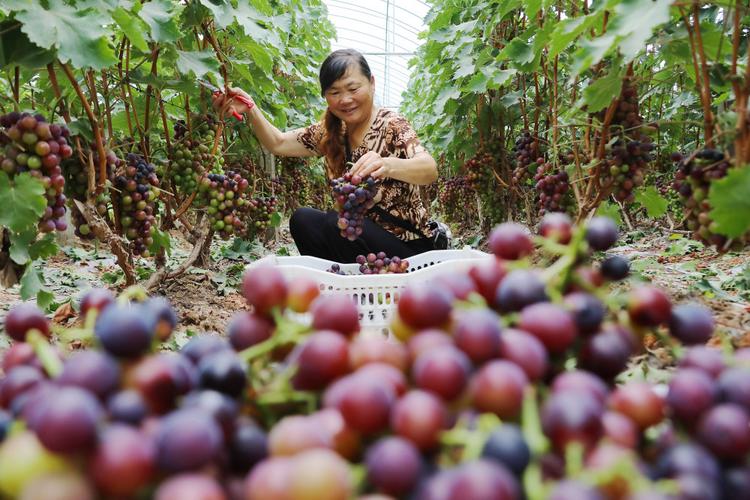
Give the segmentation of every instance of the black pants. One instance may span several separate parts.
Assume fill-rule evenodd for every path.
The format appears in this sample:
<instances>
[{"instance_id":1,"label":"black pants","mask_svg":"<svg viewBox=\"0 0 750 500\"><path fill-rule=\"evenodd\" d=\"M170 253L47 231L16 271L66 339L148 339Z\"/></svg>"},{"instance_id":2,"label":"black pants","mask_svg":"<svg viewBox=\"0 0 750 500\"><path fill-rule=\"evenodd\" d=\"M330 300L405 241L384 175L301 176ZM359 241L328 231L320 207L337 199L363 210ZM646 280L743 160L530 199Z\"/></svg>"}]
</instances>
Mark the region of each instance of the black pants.
<instances>
[{"instance_id":1,"label":"black pants","mask_svg":"<svg viewBox=\"0 0 750 500\"><path fill-rule=\"evenodd\" d=\"M385 252L388 257L397 256L401 258L405 258L434 249L431 240L424 238L406 242L398 238L393 234L368 218L364 222L362 235L354 241L350 241L340 235L340 231L337 225L338 216L337 212L332 210L327 212L307 207L296 209L290 219L290 232L301 255L309 255L341 263L354 263L358 255L365 255L369 253Z\"/></svg>"}]
</instances>

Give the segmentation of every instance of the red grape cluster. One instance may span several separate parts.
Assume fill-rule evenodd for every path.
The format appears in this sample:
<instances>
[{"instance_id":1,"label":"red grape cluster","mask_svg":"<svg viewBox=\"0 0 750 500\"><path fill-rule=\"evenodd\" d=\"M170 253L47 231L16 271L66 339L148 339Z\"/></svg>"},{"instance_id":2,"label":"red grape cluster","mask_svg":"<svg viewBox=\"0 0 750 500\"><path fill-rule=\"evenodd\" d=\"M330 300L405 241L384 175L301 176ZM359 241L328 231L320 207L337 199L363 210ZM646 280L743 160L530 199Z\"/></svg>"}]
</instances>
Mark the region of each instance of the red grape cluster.
<instances>
[{"instance_id":1,"label":"red grape cluster","mask_svg":"<svg viewBox=\"0 0 750 500\"><path fill-rule=\"evenodd\" d=\"M61 160L69 158L73 151L67 140L69 132L66 126L47 123L44 117L38 114L11 112L0 117L0 167L12 179L15 175L26 172L44 184L47 206L39 222L39 228L41 232L63 231L68 228L65 220L66 206L66 197L64 193L65 180L60 164Z\"/></svg>"},{"instance_id":2,"label":"red grape cluster","mask_svg":"<svg viewBox=\"0 0 750 500\"><path fill-rule=\"evenodd\" d=\"M197 115L192 118L192 134L187 133L187 129L184 123L175 123L175 138L178 142L174 145L173 160L170 166L170 173L175 186L179 192L188 195L197 190L199 182L206 172L220 173L224 160L221 155L215 155L211 153L214 143L218 124L211 115Z\"/></svg>"},{"instance_id":3,"label":"red grape cluster","mask_svg":"<svg viewBox=\"0 0 750 500\"><path fill-rule=\"evenodd\" d=\"M287 211L291 211L303 206L311 206L322 207L329 203L328 186L323 172L317 170L306 158L282 157L277 157L277 165L278 177L274 178L273 192L279 198L282 208Z\"/></svg>"},{"instance_id":4,"label":"red grape cluster","mask_svg":"<svg viewBox=\"0 0 750 500\"><path fill-rule=\"evenodd\" d=\"M120 221L125 236L131 243L131 250L134 255L151 256L148 248L153 242L152 236L156 228L156 202L158 195L156 189L159 185L159 180L155 172L155 166L145 161L140 155L129 153L126 158L126 165L115 177L114 185L117 190L118 205L120 209Z\"/></svg>"},{"instance_id":5,"label":"red grape cluster","mask_svg":"<svg viewBox=\"0 0 750 500\"><path fill-rule=\"evenodd\" d=\"M528 130L524 130L521 135L516 140L513 147L513 152L516 162L516 166L513 172L513 184L519 186L523 184L530 174L535 176L537 169L545 162L540 147L539 139L533 136Z\"/></svg>"},{"instance_id":6,"label":"red grape cluster","mask_svg":"<svg viewBox=\"0 0 750 500\"><path fill-rule=\"evenodd\" d=\"M545 163L538 169L534 179L536 183L535 187L538 193L539 217L549 212L569 212L573 210L574 206L574 200L570 191L570 186L568 173L564 169L556 170L551 163Z\"/></svg>"},{"instance_id":7,"label":"red grape cluster","mask_svg":"<svg viewBox=\"0 0 750 500\"><path fill-rule=\"evenodd\" d=\"M672 158L677 164L677 170L673 187L684 203L684 211L688 229L692 231L695 238L704 242L715 245L719 250L726 250L727 237L716 233L716 225L708 215L712 208L708 198L712 181L725 177L731 165L728 157L721 151L714 149L704 149L685 159L680 153L673 154ZM737 245L743 244L738 240Z\"/></svg>"},{"instance_id":8,"label":"red grape cluster","mask_svg":"<svg viewBox=\"0 0 750 500\"><path fill-rule=\"evenodd\" d=\"M389 257L383 252L371 253L364 255L358 255L356 261L360 266L359 270L363 274L398 274L407 272L409 268L409 261L401 258L397 256Z\"/></svg>"},{"instance_id":9,"label":"red grape cluster","mask_svg":"<svg viewBox=\"0 0 750 500\"><path fill-rule=\"evenodd\" d=\"M357 175L353 176L347 172L343 176L332 180L331 185L336 206L339 213L338 226L341 236L351 241L355 240L362 234L365 214L375 203L373 199L377 191L375 178L369 177L363 178Z\"/></svg>"},{"instance_id":10,"label":"red grape cluster","mask_svg":"<svg viewBox=\"0 0 750 500\"><path fill-rule=\"evenodd\" d=\"M242 239L252 240L259 237L263 237L266 230L271 227L274 214L277 212L277 198L274 196L267 197L263 196L257 196L247 200L241 207L240 216L244 226L238 234Z\"/></svg>"},{"instance_id":11,"label":"red grape cluster","mask_svg":"<svg viewBox=\"0 0 750 500\"><path fill-rule=\"evenodd\" d=\"M473 223L477 220L476 205L476 193L469 177L465 175L459 175L444 179L439 179L438 196L441 212L447 217L458 222Z\"/></svg>"},{"instance_id":12,"label":"red grape cluster","mask_svg":"<svg viewBox=\"0 0 750 500\"><path fill-rule=\"evenodd\" d=\"M473 189L478 192L482 189L486 182L493 181L491 172L495 161L494 157L488 153L478 153L464 163L463 170L468 181Z\"/></svg>"},{"instance_id":13,"label":"red grape cluster","mask_svg":"<svg viewBox=\"0 0 750 500\"><path fill-rule=\"evenodd\" d=\"M604 171L601 178L604 189L612 193L617 201L630 203L634 200L633 189L643 184L645 170L652 159L651 152L655 149L651 138L643 132L643 121L639 113L639 106L637 89L630 75L625 77L622 88L617 109L614 114L610 127L610 135L617 138L609 148Z\"/></svg>"},{"instance_id":14,"label":"red grape cluster","mask_svg":"<svg viewBox=\"0 0 750 500\"><path fill-rule=\"evenodd\" d=\"M298 277L288 281L276 266L256 266L243 275L242 292L252 310L237 312L228 325L226 339L216 335L195 335L177 352L158 351L155 340L167 340L176 325L175 314L163 298L128 304L99 289L86 295L81 304L82 315L94 315L93 335L100 349L74 352L63 363L42 339L51 334L49 322L34 305L13 306L5 320L5 330L16 342L3 358L0 380L0 493L11 498L29 498L51 480L57 494L75 487L65 498L115 497L248 499L346 499L369 495L431 500L657 498L665 485L680 499L740 498L746 493L750 450L749 351L738 351L731 357L703 345L714 334L714 319L703 306L673 305L664 292L650 285L639 286L622 297L608 297L601 284L625 277L619 257L611 256L597 267L586 263L591 252L611 249L619 235L610 219L596 218L577 229L563 213L545 216L539 234L566 248L545 271L527 267L535 245L525 227L510 222L497 227L488 238L494 256L462 272L447 273L399 291L393 330L404 342L359 332L359 310L350 295L322 295L318 283ZM642 351L642 335L659 330L666 342L679 341L690 346L663 390L631 377L616 383L632 356ZM285 315L289 312L309 314L307 330ZM14 419L26 424L8 432ZM80 459L61 466L72 454ZM352 464L362 473L356 482Z\"/></svg>"},{"instance_id":15,"label":"red grape cluster","mask_svg":"<svg viewBox=\"0 0 750 500\"><path fill-rule=\"evenodd\" d=\"M201 179L198 189L199 193L194 202L197 206L205 206L213 229L225 240L236 233L243 233L244 225L241 215L242 208L247 202L245 195L248 185L248 181L238 174L229 170L226 174L209 174Z\"/></svg>"},{"instance_id":16,"label":"red grape cluster","mask_svg":"<svg viewBox=\"0 0 750 500\"><path fill-rule=\"evenodd\" d=\"M479 151L471 158L464 163L462 170L471 184L473 190L478 194L484 220L488 223L495 223L503 218L503 209L500 202L501 198L498 194L496 174L496 168L503 163L502 143L498 140L489 144L486 151Z\"/></svg>"}]
</instances>

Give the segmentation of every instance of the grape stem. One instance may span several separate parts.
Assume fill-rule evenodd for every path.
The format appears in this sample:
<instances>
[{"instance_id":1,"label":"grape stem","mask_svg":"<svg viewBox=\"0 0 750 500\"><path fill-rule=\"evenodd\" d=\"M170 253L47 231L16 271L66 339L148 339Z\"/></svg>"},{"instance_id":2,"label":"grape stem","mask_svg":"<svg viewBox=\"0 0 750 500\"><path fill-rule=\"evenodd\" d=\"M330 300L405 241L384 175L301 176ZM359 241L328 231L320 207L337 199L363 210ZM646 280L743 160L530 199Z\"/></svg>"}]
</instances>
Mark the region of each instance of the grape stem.
<instances>
[{"instance_id":1,"label":"grape stem","mask_svg":"<svg viewBox=\"0 0 750 500\"><path fill-rule=\"evenodd\" d=\"M51 378L55 378L59 375L63 368L62 363L45 337L38 329L32 329L27 332L26 342L31 345L36 355L40 361L44 369Z\"/></svg>"},{"instance_id":2,"label":"grape stem","mask_svg":"<svg viewBox=\"0 0 750 500\"><path fill-rule=\"evenodd\" d=\"M276 327L274 334L268 339L239 352L238 355L243 361L248 362L271 351L279 346L291 343L295 344L302 340L302 334L308 331L309 327L285 318L278 308L273 308L272 313Z\"/></svg>"},{"instance_id":3,"label":"grape stem","mask_svg":"<svg viewBox=\"0 0 750 500\"><path fill-rule=\"evenodd\" d=\"M560 291L551 285L559 285L561 289L569 279L571 271L578 259L579 252L583 243L585 235L585 227L580 227L574 234L561 257L551 266L546 269L543 274L543 279L548 285L548 290L555 291L558 296Z\"/></svg>"}]
</instances>

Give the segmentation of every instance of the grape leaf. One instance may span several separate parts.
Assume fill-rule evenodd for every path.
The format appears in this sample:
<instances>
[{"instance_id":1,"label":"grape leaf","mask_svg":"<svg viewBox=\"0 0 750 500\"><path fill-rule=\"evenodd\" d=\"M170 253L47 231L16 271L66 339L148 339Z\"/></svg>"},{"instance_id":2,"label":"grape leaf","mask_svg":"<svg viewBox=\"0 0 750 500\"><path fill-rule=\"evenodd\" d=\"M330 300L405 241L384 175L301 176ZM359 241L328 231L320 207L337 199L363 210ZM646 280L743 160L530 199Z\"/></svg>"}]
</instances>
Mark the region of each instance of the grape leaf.
<instances>
[{"instance_id":1,"label":"grape leaf","mask_svg":"<svg viewBox=\"0 0 750 500\"><path fill-rule=\"evenodd\" d=\"M13 21L0 22L0 68L17 65L32 69L44 66L56 58L53 52L42 48L32 43L29 39L26 34L21 31L21 25Z\"/></svg>"},{"instance_id":2,"label":"grape leaf","mask_svg":"<svg viewBox=\"0 0 750 500\"><path fill-rule=\"evenodd\" d=\"M527 41L520 38L514 38L501 52L498 57L499 60L507 59L519 66L527 64L534 61L535 55L531 46Z\"/></svg>"},{"instance_id":3,"label":"grape leaf","mask_svg":"<svg viewBox=\"0 0 750 500\"><path fill-rule=\"evenodd\" d=\"M35 262L31 262L27 267L20 281L20 295L23 300L27 300L36 297L38 306L44 309L54 300L53 294L46 289L41 271L36 267Z\"/></svg>"},{"instance_id":4,"label":"grape leaf","mask_svg":"<svg viewBox=\"0 0 750 500\"><path fill-rule=\"evenodd\" d=\"M156 42L171 42L180 38L181 33L176 21L179 17L180 11L173 12L176 6L167 0L153 0L144 4L139 14L141 18L150 28L150 39Z\"/></svg>"},{"instance_id":5,"label":"grape leaf","mask_svg":"<svg viewBox=\"0 0 750 500\"><path fill-rule=\"evenodd\" d=\"M658 218L662 216L667 212L668 202L664 197L663 198L654 186L648 186L637 191L635 195L635 201L645 208L649 217L654 218Z\"/></svg>"},{"instance_id":6,"label":"grape leaf","mask_svg":"<svg viewBox=\"0 0 750 500\"><path fill-rule=\"evenodd\" d=\"M57 254L59 250L54 233L47 233L44 237L34 242L29 249L29 254L32 260L47 258Z\"/></svg>"},{"instance_id":7,"label":"grape leaf","mask_svg":"<svg viewBox=\"0 0 750 500\"><path fill-rule=\"evenodd\" d=\"M176 64L178 71L183 74L194 73L196 77L200 77L209 73L218 73L219 69L219 64L213 51L207 51L193 52L176 50L178 56Z\"/></svg>"},{"instance_id":8,"label":"grape leaf","mask_svg":"<svg viewBox=\"0 0 750 500\"><path fill-rule=\"evenodd\" d=\"M628 62L645 48L646 42L652 35L654 28L670 20L670 6L673 0L622 0L615 9L615 13L606 33L617 36L618 48Z\"/></svg>"},{"instance_id":9,"label":"grape leaf","mask_svg":"<svg viewBox=\"0 0 750 500\"><path fill-rule=\"evenodd\" d=\"M750 230L750 165L738 168L731 169L725 178L712 182L709 192L709 201L712 207L709 216L718 225L717 232L732 238L741 236Z\"/></svg>"},{"instance_id":10,"label":"grape leaf","mask_svg":"<svg viewBox=\"0 0 750 500\"><path fill-rule=\"evenodd\" d=\"M105 27L111 23L111 18L95 10L82 10L66 4L61 0L48 0L49 10L38 4L32 8L17 13L16 18L23 23L22 30L34 44L45 49L57 49L59 59L64 62L70 61L77 68L91 67L99 70L118 62L108 42L109 30Z\"/></svg>"},{"instance_id":11,"label":"grape leaf","mask_svg":"<svg viewBox=\"0 0 750 500\"><path fill-rule=\"evenodd\" d=\"M282 219L282 214L278 212L274 212L271 216L270 223L271 227L275 227L273 228L279 227Z\"/></svg>"},{"instance_id":12,"label":"grape leaf","mask_svg":"<svg viewBox=\"0 0 750 500\"><path fill-rule=\"evenodd\" d=\"M527 18L531 19L535 18L542 5L542 0L525 0L524 5L527 17Z\"/></svg>"},{"instance_id":13,"label":"grape leaf","mask_svg":"<svg viewBox=\"0 0 750 500\"><path fill-rule=\"evenodd\" d=\"M144 52L149 50L148 44L143 35L148 28L144 21L138 17L133 15L121 7L119 7L112 12L112 16L114 20L123 31L133 46Z\"/></svg>"},{"instance_id":14,"label":"grape leaf","mask_svg":"<svg viewBox=\"0 0 750 500\"><path fill-rule=\"evenodd\" d=\"M165 231L161 231L156 229L152 235L153 241L152 245L149 246L149 251L152 255L156 255L162 248L165 250L166 254L171 256L171 239L169 233Z\"/></svg>"},{"instance_id":15,"label":"grape leaf","mask_svg":"<svg viewBox=\"0 0 750 500\"><path fill-rule=\"evenodd\" d=\"M583 104L587 105L587 111L593 113L602 109L608 105L620 93L623 81L620 71L611 71L609 74L596 80L583 90Z\"/></svg>"},{"instance_id":16,"label":"grape leaf","mask_svg":"<svg viewBox=\"0 0 750 500\"><path fill-rule=\"evenodd\" d=\"M0 13L4 14L8 14L14 11L19 11L29 9L35 7L33 0L3 0L0 4Z\"/></svg>"},{"instance_id":17,"label":"grape leaf","mask_svg":"<svg viewBox=\"0 0 750 500\"><path fill-rule=\"evenodd\" d=\"M0 172L0 207L4 207L0 211L0 225L10 228L13 232L21 232L36 224L46 208L46 200L44 196L45 191L41 181L32 177L27 173L19 174L11 181L5 172Z\"/></svg>"},{"instance_id":18,"label":"grape leaf","mask_svg":"<svg viewBox=\"0 0 750 500\"><path fill-rule=\"evenodd\" d=\"M10 232L10 242L11 244L9 252L11 259L16 263L20 265L25 264L31 260L31 258L29 250L32 243L36 239L37 233L36 228L32 227L20 232Z\"/></svg>"},{"instance_id":19,"label":"grape leaf","mask_svg":"<svg viewBox=\"0 0 750 500\"><path fill-rule=\"evenodd\" d=\"M619 207L615 204L609 201L606 201L600 205L596 211L596 215L608 217L617 223L619 227L622 223Z\"/></svg>"}]
</instances>

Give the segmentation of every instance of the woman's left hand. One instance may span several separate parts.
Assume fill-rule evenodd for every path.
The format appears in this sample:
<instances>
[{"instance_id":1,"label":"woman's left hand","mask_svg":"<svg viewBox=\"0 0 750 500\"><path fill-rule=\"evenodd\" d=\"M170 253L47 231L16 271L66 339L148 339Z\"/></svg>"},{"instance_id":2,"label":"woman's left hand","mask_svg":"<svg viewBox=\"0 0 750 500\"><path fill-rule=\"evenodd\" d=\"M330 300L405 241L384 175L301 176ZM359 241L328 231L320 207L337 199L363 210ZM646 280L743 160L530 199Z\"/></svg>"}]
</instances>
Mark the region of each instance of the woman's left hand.
<instances>
[{"instance_id":1,"label":"woman's left hand","mask_svg":"<svg viewBox=\"0 0 750 500\"><path fill-rule=\"evenodd\" d=\"M388 158L384 158L374 151L369 151L361 157L358 160L351 168L349 172L353 175L358 175L362 177L370 176L376 179L382 180L388 178L391 172L388 160Z\"/></svg>"}]
</instances>

